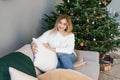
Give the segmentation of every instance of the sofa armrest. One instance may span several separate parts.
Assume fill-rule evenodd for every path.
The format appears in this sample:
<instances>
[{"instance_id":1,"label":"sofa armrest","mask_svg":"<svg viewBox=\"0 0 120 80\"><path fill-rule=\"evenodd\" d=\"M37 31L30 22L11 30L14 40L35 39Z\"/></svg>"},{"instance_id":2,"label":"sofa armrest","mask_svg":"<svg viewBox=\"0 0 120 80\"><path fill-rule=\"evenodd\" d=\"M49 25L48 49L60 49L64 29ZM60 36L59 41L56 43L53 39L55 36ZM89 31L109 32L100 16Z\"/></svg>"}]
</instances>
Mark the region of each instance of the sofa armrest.
<instances>
[{"instance_id":1,"label":"sofa armrest","mask_svg":"<svg viewBox=\"0 0 120 80\"><path fill-rule=\"evenodd\" d=\"M30 56L30 58L33 62L33 53L31 47L31 45L29 44L27 44L21 47L21 48L16 51L16 52L20 52L28 56L29 58Z\"/></svg>"},{"instance_id":2,"label":"sofa armrest","mask_svg":"<svg viewBox=\"0 0 120 80\"><path fill-rule=\"evenodd\" d=\"M77 55L82 55L83 57L83 61L86 61L87 63L87 65L81 66L76 68L76 70L92 78L94 79L92 80L98 80L99 74L99 69L100 71L99 66L99 52L91 51L77 50L77 52L75 51Z\"/></svg>"},{"instance_id":3,"label":"sofa armrest","mask_svg":"<svg viewBox=\"0 0 120 80\"><path fill-rule=\"evenodd\" d=\"M77 54L81 54L83 56L83 60L86 61L95 61L99 63L99 52L93 51L87 51L81 50L77 50Z\"/></svg>"}]
</instances>

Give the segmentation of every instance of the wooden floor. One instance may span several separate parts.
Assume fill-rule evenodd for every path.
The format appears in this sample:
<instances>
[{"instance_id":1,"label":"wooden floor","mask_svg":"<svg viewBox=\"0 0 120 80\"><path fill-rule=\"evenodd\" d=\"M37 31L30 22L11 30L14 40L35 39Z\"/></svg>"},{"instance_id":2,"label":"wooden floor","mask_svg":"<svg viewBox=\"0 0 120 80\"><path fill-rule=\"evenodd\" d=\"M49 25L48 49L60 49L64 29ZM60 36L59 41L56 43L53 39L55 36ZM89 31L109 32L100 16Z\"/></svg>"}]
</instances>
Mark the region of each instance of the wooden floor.
<instances>
[{"instance_id":1,"label":"wooden floor","mask_svg":"<svg viewBox=\"0 0 120 80\"><path fill-rule=\"evenodd\" d=\"M115 64L117 65L113 65L111 70L109 71L104 72L100 72L99 79L100 80L120 80L120 64Z\"/></svg>"}]
</instances>

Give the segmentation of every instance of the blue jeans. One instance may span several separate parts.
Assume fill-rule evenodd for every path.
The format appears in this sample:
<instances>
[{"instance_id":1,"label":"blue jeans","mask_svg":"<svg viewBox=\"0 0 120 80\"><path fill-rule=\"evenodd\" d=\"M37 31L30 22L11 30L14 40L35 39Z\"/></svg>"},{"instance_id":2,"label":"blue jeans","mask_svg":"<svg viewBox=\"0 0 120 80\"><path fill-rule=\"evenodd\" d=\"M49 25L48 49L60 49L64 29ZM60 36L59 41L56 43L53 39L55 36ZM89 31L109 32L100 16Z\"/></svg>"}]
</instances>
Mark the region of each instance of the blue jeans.
<instances>
[{"instance_id":1,"label":"blue jeans","mask_svg":"<svg viewBox=\"0 0 120 80\"><path fill-rule=\"evenodd\" d=\"M57 53L58 61L57 69L58 68L62 68L75 70L75 69L74 65L73 65L76 59L76 57L74 53L70 54L64 53Z\"/></svg>"}]
</instances>

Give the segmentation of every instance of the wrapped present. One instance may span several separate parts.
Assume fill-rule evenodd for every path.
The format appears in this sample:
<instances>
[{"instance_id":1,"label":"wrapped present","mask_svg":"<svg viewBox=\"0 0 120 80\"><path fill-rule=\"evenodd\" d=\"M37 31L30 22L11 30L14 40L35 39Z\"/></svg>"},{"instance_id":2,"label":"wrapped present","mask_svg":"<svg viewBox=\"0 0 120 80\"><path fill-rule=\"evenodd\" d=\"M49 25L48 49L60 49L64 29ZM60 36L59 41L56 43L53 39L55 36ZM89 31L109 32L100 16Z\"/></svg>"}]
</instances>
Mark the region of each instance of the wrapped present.
<instances>
[{"instance_id":1,"label":"wrapped present","mask_svg":"<svg viewBox=\"0 0 120 80\"><path fill-rule=\"evenodd\" d=\"M110 71L111 69L111 64L100 64L100 70L103 71Z\"/></svg>"}]
</instances>

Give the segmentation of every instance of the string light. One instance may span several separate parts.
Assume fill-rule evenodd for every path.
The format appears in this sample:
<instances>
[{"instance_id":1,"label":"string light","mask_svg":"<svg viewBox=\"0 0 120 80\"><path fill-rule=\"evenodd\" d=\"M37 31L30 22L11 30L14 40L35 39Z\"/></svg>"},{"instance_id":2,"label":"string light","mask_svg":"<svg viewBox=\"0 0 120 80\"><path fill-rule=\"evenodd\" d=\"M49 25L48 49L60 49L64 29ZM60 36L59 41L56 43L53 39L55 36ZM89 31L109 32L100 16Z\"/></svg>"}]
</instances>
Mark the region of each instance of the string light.
<instances>
[{"instance_id":1,"label":"string light","mask_svg":"<svg viewBox=\"0 0 120 80\"><path fill-rule=\"evenodd\" d=\"M96 41L95 37L93 40L94 41Z\"/></svg>"},{"instance_id":2,"label":"string light","mask_svg":"<svg viewBox=\"0 0 120 80\"><path fill-rule=\"evenodd\" d=\"M67 0L68 4L70 1L71 0Z\"/></svg>"},{"instance_id":3,"label":"string light","mask_svg":"<svg viewBox=\"0 0 120 80\"><path fill-rule=\"evenodd\" d=\"M94 22L93 20L92 24L96 23Z\"/></svg>"}]
</instances>

